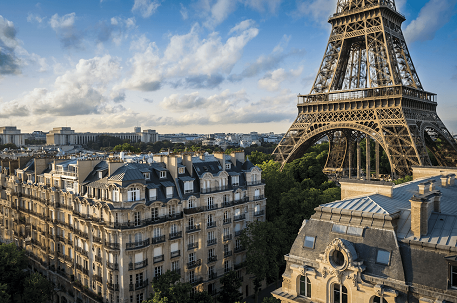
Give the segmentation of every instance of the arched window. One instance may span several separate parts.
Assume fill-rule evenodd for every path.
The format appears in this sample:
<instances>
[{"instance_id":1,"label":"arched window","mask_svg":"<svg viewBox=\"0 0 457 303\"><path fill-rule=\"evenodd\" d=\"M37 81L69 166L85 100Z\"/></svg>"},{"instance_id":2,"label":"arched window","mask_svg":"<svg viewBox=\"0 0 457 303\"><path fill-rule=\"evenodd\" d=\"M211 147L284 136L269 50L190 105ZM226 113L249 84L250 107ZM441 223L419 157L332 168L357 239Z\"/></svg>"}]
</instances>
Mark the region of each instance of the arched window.
<instances>
[{"instance_id":1,"label":"arched window","mask_svg":"<svg viewBox=\"0 0 457 303\"><path fill-rule=\"evenodd\" d=\"M374 296L373 303L387 303L387 301L383 298L376 296L375 298Z\"/></svg>"},{"instance_id":2,"label":"arched window","mask_svg":"<svg viewBox=\"0 0 457 303\"><path fill-rule=\"evenodd\" d=\"M311 298L311 284L309 278L304 276L301 276L300 279L300 295Z\"/></svg>"},{"instance_id":3,"label":"arched window","mask_svg":"<svg viewBox=\"0 0 457 303\"><path fill-rule=\"evenodd\" d=\"M128 191L128 201L136 201L140 200L140 189L138 188L130 188Z\"/></svg>"},{"instance_id":4,"label":"arched window","mask_svg":"<svg viewBox=\"0 0 457 303\"><path fill-rule=\"evenodd\" d=\"M336 303L347 303L348 301L347 294L347 290L345 286L338 284L334 284L333 295L333 302Z\"/></svg>"}]
</instances>

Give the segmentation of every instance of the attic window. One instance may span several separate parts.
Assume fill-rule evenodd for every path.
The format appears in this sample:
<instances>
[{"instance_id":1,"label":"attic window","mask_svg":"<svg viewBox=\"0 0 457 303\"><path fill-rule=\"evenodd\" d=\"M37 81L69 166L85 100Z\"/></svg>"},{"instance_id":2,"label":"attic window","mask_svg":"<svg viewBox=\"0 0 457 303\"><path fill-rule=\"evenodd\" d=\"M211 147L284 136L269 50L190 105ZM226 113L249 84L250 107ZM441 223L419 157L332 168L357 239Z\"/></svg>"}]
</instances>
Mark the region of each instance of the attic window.
<instances>
[{"instance_id":1,"label":"attic window","mask_svg":"<svg viewBox=\"0 0 457 303\"><path fill-rule=\"evenodd\" d=\"M160 178L166 178L166 171L160 171Z\"/></svg>"},{"instance_id":2,"label":"attic window","mask_svg":"<svg viewBox=\"0 0 457 303\"><path fill-rule=\"evenodd\" d=\"M99 179L102 179L103 177L103 172L101 171L99 171L98 174Z\"/></svg>"},{"instance_id":3,"label":"attic window","mask_svg":"<svg viewBox=\"0 0 457 303\"><path fill-rule=\"evenodd\" d=\"M332 232L343 234L346 234L356 236L362 236L363 234L363 228L359 227L348 226L336 224L334 224L332 230Z\"/></svg>"},{"instance_id":4,"label":"attic window","mask_svg":"<svg viewBox=\"0 0 457 303\"><path fill-rule=\"evenodd\" d=\"M208 169L207 166L203 166L203 168L207 173Z\"/></svg>"},{"instance_id":5,"label":"attic window","mask_svg":"<svg viewBox=\"0 0 457 303\"><path fill-rule=\"evenodd\" d=\"M390 252L382 249L378 249L377 254L376 263L382 264L385 265L389 265L390 261Z\"/></svg>"},{"instance_id":6,"label":"attic window","mask_svg":"<svg viewBox=\"0 0 457 303\"><path fill-rule=\"evenodd\" d=\"M179 167L178 172L180 174L184 174L185 172L185 168L183 167Z\"/></svg>"},{"instance_id":7,"label":"attic window","mask_svg":"<svg viewBox=\"0 0 457 303\"><path fill-rule=\"evenodd\" d=\"M314 249L315 239L315 237L309 236L305 236L304 245L304 247Z\"/></svg>"},{"instance_id":8,"label":"attic window","mask_svg":"<svg viewBox=\"0 0 457 303\"><path fill-rule=\"evenodd\" d=\"M231 163L226 163L225 165L225 169L231 169Z\"/></svg>"},{"instance_id":9,"label":"attic window","mask_svg":"<svg viewBox=\"0 0 457 303\"><path fill-rule=\"evenodd\" d=\"M143 173L145 180L150 180L150 173Z\"/></svg>"}]
</instances>

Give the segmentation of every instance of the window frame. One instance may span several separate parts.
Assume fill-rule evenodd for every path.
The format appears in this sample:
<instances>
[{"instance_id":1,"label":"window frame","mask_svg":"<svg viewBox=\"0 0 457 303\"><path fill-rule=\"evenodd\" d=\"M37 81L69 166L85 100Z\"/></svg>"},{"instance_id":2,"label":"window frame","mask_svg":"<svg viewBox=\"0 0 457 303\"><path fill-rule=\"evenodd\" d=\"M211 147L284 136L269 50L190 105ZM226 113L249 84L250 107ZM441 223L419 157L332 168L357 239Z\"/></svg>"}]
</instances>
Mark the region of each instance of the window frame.
<instances>
[{"instance_id":1,"label":"window frame","mask_svg":"<svg viewBox=\"0 0 457 303\"><path fill-rule=\"evenodd\" d=\"M455 272L457 277L457 265L454 265L450 264L449 267L449 276L450 274L449 280L450 284L450 288L455 289L457 289L457 278L456 276L456 281L453 281L453 270L455 267ZM455 285L453 285L453 282L455 282Z\"/></svg>"},{"instance_id":2,"label":"window frame","mask_svg":"<svg viewBox=\"0 0 457 303\"><path fill-rule=\"evenodd\" d=\"M385 250L386 249L377 248L376 257L376 264L387 266L390 266L391 260L391 255L392 255L391 251ZM388 262L386 263L381 262L377 259L379 259L379 252L387 252L389 254L388 258Z\"/></svg>"},{"instance_id":3,"label":"window frame","mask_svg":"<svg viewBox=\"0 0 457 303\"><path fill-rule=\"evenodd\" d=\"M302 276L300 276L299 281L299 290L297 293L301 296L308 298L311 298L312 292L312 285L308 276L306 275ZM302 292L302 282L304 283L304 295ZM302 281L302 277L303 279L304 277L304 281ZM309 294L308 292L309 290Z\"/></svg>"},{"instance_id":4,"label":"window frame","mask_svg":"<svg viewBox=\"0 0 457 303\"><path fill-rule=\"evenodd\" d=\"M315 247L316 238L318 237L315 236L305 235L304 239L303 240L303 248L312 249L316 248ZM306 237L307 239L308 237L311 238L313 238L313 242L312 247L306 246L305 245L305 244L307 241Z\"/></svg>"}]
</instances>

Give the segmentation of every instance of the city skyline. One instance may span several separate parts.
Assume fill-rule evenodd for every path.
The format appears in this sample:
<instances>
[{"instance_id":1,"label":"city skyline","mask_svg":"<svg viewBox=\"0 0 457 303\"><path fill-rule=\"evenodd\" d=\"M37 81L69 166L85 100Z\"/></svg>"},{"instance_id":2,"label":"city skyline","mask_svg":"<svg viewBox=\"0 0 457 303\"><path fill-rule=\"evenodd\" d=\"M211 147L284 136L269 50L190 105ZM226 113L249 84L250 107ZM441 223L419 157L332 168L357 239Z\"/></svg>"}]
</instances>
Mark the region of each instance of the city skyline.
<instances>
[{"instance_id":1,"label":"city skyline","mask_svg":"<svg viewBox=\"0 0 457 303\"><path fill-rule=\"evenodd\" d=\"M0 4L0 45L3 59L0 68L0 125L15 125L25 133L36 130L49 131L54 127L67 125L79 131L130 131L135 125L155 129L160 133L268 132L285 133L296 115L296 94L309 92L320 64L331 26L322 20L334 12L336 0L306 1L257 0L237 1L184 1L180 2L141 0L130 1L102 0L71 3L25 1ZM438 94L438 114L451 132L457 132L457 119L453 117L457 107L453 101L453 87L457 81L457 62L454 51L457 40L457 20L455 16L456 0L404 1L396 1L398 10L407 17L403 30L415 65L425 90Z\"/></svg>"}]
</instances>

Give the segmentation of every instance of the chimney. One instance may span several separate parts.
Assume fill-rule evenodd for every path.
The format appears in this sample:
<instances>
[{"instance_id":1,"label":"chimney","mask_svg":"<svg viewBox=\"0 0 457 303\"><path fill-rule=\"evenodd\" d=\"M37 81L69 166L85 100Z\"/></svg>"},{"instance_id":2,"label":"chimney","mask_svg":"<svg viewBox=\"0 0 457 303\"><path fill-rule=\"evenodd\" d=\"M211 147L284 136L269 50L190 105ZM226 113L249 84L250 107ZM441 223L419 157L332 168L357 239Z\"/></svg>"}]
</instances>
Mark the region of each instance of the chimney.
<instances>
[{"instance_id":1,"label":"chimney","mask_svg":"<svg viewBox=\"0 0 457 303\"><path fill-rule=\"evenodd\" d=\"M429 180L430 185L429 186L429 191L432 192L435 190L435 180L431 179L432 180Z\"/></svg>"},{"instance_id":2,"label":"chimney","mask_svg":"<svg viewBox=\"0 0 457 303\"><path fill-rule=\"evenodd\" d=\"M190 174L191 178L193 175L192 156L192 153L186 153L182 155L183 166L184 165L185 165L187 170Z\"/></svg>"},{"instance_id":3,"label":"chimney","mask_svg":"<svg viewBox=\"0 0 457 303\"><path fill-rule=\"evenodd\" d=\"M455 174L450 174L448 175L449 179L448 183L450 186L454 186L455 182Z\"/></svg>"},{"instance_id":4,"label":"chimney","mask_svg":"<svg viewBox=\"0 0 457 303\"><path fill-rule=\"evenodd\" d=\"M428 221L430 216L432 212L440 212L440 202L441 192L437 191L438 192L431 193L425 194L427 195L414 196L410 199L411 207L411 230L416 238L419 238L424 235L428 234Z\"/></svg>"},{"instance_id":5,"label":"chimney","mask_svg":"<svg viewBox=\"0 0 457 303\"><path fill-rule=\"evenodd\" d=\"M441 186L443 187L447 187L448 183L448 179L447 176L442 175L440 178Z\"/></svg>"},{"instance_id":6,"label":"chimney","mask_svg":"<svg viewBox=\"0 0 457 303\"><path fill-rule=\"evenodd\" d=\"M108 162L108 177L112 175L116 170L124 164L124 162L122 160L118 158L119 159L110 159L106 162Z\"/></svg>"},{"instance_id":7,"label":"chimney","mask_svg":"<svg viewBox=\"0 0 457 303\"><path fill-rule=\"evenodd\" d=\"M222 167L223 168L221 169L225 171L226 167L225 169L225 154L222 152L214 152L213 154L216 159L218 159Z\"/></svg>"},{"instance_id":8,"label":"chimney","mask_svg":"<svg viewBox=\"0 0 457 303\"><path fill-rule=\"evenodd\" d=\"M422 195L423 195L428 193L430 188L430 184L427 180L427 182L423 182L418 185L419 190L419 194Z\"/></svg>"}]
</instances>

